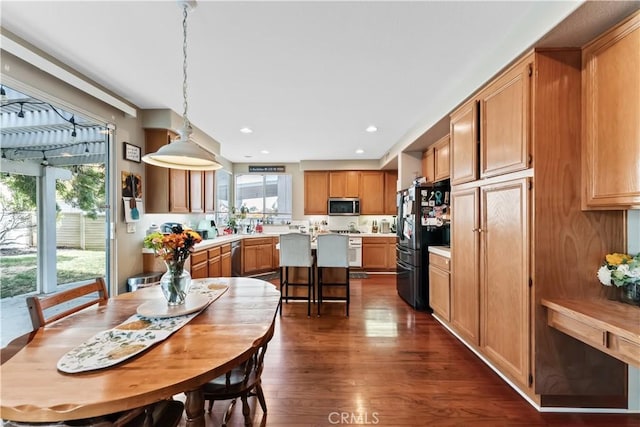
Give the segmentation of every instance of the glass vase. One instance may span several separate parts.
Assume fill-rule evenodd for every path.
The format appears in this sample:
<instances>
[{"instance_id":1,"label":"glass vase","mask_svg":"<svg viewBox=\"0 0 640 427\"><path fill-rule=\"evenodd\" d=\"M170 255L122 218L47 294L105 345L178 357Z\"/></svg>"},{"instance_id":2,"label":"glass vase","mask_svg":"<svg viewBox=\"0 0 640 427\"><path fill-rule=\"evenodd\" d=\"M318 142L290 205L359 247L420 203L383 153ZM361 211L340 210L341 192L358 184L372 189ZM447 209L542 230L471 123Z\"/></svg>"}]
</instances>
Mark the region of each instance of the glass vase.
<instances>
[{"instance_id":1,"label":"glass vase","mask_svg":"<svg viewBox=\"0 0 640 427\"><path fill-rule=\"evenodd\" d=\"M164 296L167 300L167 304L171 306L184 304L189 287L191 283L191 277L189 272L184 269L184 262L170 261L165 261L167 268L167 272L161 277L160 284Z\"/></svg>"},{"instance_id":2,"label":"glass vase","mask_svg":"<svg viewBox=\"0 0 640 427\"><path fill-rule=\"evenodd\" d=\"M629 304L636 305L640 305L640 283L632 283L626 285L622 288L621 301Z\"/></svg>"}]
</instances>

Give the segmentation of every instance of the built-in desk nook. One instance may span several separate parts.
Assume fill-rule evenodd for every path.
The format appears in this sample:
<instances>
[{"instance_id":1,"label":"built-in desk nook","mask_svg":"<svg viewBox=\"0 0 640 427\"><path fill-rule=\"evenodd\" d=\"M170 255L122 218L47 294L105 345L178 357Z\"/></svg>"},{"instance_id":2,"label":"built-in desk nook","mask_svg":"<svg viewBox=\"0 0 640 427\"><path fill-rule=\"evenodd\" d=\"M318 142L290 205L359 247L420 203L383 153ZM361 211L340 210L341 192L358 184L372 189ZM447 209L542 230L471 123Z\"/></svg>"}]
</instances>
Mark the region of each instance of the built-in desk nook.
<instances>
[{"instance_id":1,"label":"built-in desk nook","mask_svg":"<svg viewBox=\"0 0 640 427\"><path fill-rule=\"evenodd\" d=\"M640 307L604 299L542 299L541 304L546 307L548 325L626 363L640 367Z\"/></svg>"}]
</instances>

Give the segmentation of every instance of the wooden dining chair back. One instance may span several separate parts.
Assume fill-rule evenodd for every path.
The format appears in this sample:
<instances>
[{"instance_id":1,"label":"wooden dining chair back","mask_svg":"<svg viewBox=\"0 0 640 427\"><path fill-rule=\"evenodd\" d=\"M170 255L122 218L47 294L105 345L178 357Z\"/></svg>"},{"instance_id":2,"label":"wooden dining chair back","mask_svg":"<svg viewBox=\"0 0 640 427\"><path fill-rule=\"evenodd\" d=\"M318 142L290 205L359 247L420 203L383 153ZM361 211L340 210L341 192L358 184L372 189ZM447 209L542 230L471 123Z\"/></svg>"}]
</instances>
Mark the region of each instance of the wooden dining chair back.
<instances>
[{"instance_id":1,"label":"wooden dining chair back","mask_svg":"<svg viewBox=\"0 0 640 427\"><path fill-rule=\"evenodd\" d=\"M95 281L84 285L46 296L31 296L26 299L27 304L33 327L37 329L48 324L95 304L105 304L108 300L108 294L104 278L98 277Z\"/></svg>"},{"instance_id":2,"label":"wooden dining chair back","mask_svg":"<svg viewBox=\"0 0 640 427\"><path fill-rule=\"evenodd\" d=\"M317 247L316 262L318 273L318 291L317 314L320 315L323 300L337 300L346 302L346 316L349 316L350 293L349 248L349 236L340 234L322 234L317 237ZM337 269L344 269L345 281L336 281L326 282L324 273L326 268ZM327 286L332 288L343 287L345 292L341 295L335 295L325 296L324 291Z\"/></svg>"},{"instance_id":3,"label":"wooden dining chair back","mask_svg":"<svg viewBox=\"0 0 640 427\"><path fill-rule=\"evenodd\" d=\"M315 302L315 296L314 275L313 271L314 263L313 256L311 250L311 240L310 235L299 233L290 233L281 235L279 239L280 273L280 290L282 298L286 304L290 300L307 300L307 315L310 316L311 310L311 301ZM307 282L294 281L290 279L290 267L302 267L307 269ZM289 296L289 287L299 288L302 287L307 287L307 296ZM280 316L282 313L282 302L280 305Z\"/></svg>"},{"instance_id":4,"label":"wooden dining chair back","mask_svg":"<svg viewBox=\"0 0 640 427\"><path fill-rule=\"evenodd\" d=\"M231 401L224 414L222 426L226 426L233 411L237 398L241 398L243 415L245 425L251 425L250 408L248 402L249 397L256 396L264 414L268 413L264 394L261 385L261 375L263 371L264 359L268 344L273 337L275 326L275 322L273 322L268 332L256 346L250 357L238 366L232 369L225 374L211 381L203 386L204 400L209 401L208 410L210 413L213 409L213 405L216 400L231 400Z\"/></svg>"}]
</instances>

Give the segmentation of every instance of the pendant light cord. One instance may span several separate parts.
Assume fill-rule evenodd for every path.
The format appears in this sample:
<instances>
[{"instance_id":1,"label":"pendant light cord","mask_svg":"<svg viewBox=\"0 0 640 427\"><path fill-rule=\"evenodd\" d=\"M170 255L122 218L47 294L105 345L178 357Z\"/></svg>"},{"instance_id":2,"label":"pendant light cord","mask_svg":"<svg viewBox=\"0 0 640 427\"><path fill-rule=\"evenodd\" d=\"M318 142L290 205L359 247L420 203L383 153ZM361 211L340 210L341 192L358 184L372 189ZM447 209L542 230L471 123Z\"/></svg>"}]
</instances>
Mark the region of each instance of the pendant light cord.
<instances>
[{"instance_id":1,"label":"pendant light cord","mask_svg":"<svg viewBox=\"0 0 640 427\"><path fill-rule=\"evenodd\" d=\"M190 122L187 115L188 110L187 93L187 25L188 9L188 5L185 3L183 7L183 114L184 126L185 130L189 130L191 127Z\"/></svg>"}]
</instances>

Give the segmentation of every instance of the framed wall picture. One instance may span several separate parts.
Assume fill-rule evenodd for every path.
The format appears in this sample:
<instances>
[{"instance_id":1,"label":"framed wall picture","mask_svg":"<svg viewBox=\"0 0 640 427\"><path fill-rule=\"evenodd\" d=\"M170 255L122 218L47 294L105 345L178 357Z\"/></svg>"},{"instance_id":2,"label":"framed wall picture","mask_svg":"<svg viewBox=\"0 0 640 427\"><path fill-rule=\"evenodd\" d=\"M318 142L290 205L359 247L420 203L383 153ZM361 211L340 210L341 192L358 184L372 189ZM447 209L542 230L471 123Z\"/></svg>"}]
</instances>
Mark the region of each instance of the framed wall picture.
<instances>
[{"instance_id":1,"label":"framed wall picture","mask_svg":"<svg viewBox=\"0 0 640 427\"><path fill-rule=\"evenodd\" d=\"M132 161L139 163L141 162L141 147L131 144L127 142L123 142L124 159Z\"/></svg>"},{"instance_id":2,"label":"framed wall picture","mask_svg":"<svg viewBox=\"0 0 640 427\"><path fill-rule=\"evenodd\" d=\"M122 193L122 197L126 197L130 198L132 197L136 199L142 199L142 180L140 174L136 174L129 172L122 171L121 173Z\"/></svg>"}]
</instances>

